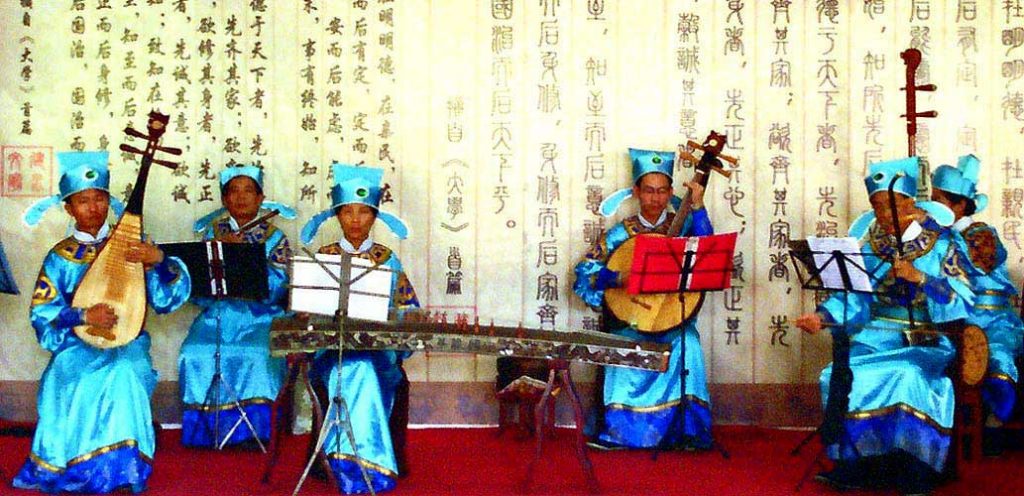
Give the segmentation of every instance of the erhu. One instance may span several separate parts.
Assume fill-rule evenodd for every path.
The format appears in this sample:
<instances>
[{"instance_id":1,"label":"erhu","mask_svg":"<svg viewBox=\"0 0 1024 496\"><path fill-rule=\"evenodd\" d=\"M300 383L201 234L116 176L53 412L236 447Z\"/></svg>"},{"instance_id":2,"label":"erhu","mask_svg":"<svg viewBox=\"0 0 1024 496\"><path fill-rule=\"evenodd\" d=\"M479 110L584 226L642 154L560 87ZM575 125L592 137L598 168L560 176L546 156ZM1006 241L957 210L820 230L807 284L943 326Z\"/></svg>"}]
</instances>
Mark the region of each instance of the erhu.
<instances>
[{"instance_id":1,"label":"erhu","mask_svg":"<svg viewBox=\"0 0 1024 496\"><path fill-rule=\"evenodd\" d=\"M143 326L147 309L145 276L143 263L126 261L129 244L142 240L143 198L151 164L158 164L173 169L177 167L176 163L152 158L158 151L176 155L182 154L180 149L158 145L169 120L169 116L153 111L149 114L146 134L127 126L124 132L129 136L146 140L145 151L126 144L119 145L121 151L142 155L141 166L125 211L76 290L72 304L76 308L88 308L101 303L109 305L117 317L117 323L110 329L101 329L85 324L74 327L75 334L88 344L98 348L113 348L127 344L138 336Z\"/></svg>"}]
</instances>

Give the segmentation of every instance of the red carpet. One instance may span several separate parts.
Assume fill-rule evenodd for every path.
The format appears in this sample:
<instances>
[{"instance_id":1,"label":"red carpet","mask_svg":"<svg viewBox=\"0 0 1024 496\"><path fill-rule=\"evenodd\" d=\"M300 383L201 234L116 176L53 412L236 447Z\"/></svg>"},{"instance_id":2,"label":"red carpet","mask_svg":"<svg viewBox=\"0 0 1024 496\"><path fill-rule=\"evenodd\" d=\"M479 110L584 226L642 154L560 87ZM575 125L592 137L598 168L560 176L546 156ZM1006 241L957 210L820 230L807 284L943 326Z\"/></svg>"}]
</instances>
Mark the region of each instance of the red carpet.
<instances>
[{"instance_id":1,"label":"red carpet","mask_svg":"<svg viewBox=\"0 0 1024 496\"><path fill-rule=\"evenodd\" d=\"M731 453L732 459L724 460L717 452L697 453L665 453L655 461L645 452L589 452L604 494L701 495L811 495L839 494L811 480L797 494L793 488L818 449L817 440L807 446L798 458L787 454L807 433L746 427L721 427L714 434ZM409 431L411 472L390 495L456 494L463 495L515 494L535 447L533 440L514 441L509 434L496 439L494 429L432 429ZM264 456L258 452L238 451L213 452L184 449L179 444L179 431L161 432L154 470L146 496L190 494L243 495L290 494L303 467L306 436L288 437L271 484L260 485ZM967 467L959 480L941 487L935 495L1024 495L1024 451L1015 451L995 459L983 459ZM533 494L586 494L581 471L573 451L571 430L560 430L556 439L545 442L545 459L535 472ZM12 489L7 485L29 452L30 438L0 435L0 471L5 482L0 488L1 494L35 494ZM309 495L336 494L325 482L310 478L300 494ZM848 492L843 495L896 494L892 492Z\"/></svg>"}]
</instances>

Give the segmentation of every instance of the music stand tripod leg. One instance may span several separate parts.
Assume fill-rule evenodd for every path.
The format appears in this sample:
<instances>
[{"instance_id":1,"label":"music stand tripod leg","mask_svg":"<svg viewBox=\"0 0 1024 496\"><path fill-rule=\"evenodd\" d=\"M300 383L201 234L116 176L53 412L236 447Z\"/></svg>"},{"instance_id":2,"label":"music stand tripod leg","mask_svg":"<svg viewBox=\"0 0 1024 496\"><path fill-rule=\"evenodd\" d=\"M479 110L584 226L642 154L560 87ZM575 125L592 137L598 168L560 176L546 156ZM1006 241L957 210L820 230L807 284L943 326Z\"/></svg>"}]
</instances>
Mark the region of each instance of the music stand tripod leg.
<instances>
[{"instance_id":1,"label":"music stand tripod leg","mask_svg":"<svg viewBox=\"0 0 1024 496\"><path fill-rule=\"evenodd\" d=\"M348 254L342 254L339 275L335 276L324 264L316 259L315 255L304 249L306 253L331 277L338 283L338 293L339 297L338 312L339 325L336 332L337 340L337 360L335 372L335 384L331 404L326 412L324 424L320 430L314 450L292 494L297 496L321 450L332 427L337 427L344 430L352 449L353 456L359 469L364 482L371 496L377 495L366 467L362 464L352 427L350 413L345 399L342 394L342 369L344 362L344 341L343 328L347 313L349 290L348 285L352 279L351 274L352 256ZM336 444L340 452L341 446L339 435L336 429ZM330 416L333 410L334 416Z\"/></svg>"},{"instance_id":2,"label":"music stand tripod leg","mask_svg":"<svg viewBox=\"0 0 1024 496\"><path fill-rule=\"evenodd\" d=\"M247 426L263 454L267 452L247 414L241 404L233 387L224 380L221 363L222 351L222 330L220 314L217 318L214 360L214 373L206 393L202 407L200 411L214 410L214 424L211 437L212 441L212 448L219 450L223 449L234 432L243 421ZM239 418L225 436L220 440L220 434L219 425L221 409L220 402L221 398L226 398L240 414ZM209 430L208 424L204 421L203 425Z\"/></svg>"}]
</instances>

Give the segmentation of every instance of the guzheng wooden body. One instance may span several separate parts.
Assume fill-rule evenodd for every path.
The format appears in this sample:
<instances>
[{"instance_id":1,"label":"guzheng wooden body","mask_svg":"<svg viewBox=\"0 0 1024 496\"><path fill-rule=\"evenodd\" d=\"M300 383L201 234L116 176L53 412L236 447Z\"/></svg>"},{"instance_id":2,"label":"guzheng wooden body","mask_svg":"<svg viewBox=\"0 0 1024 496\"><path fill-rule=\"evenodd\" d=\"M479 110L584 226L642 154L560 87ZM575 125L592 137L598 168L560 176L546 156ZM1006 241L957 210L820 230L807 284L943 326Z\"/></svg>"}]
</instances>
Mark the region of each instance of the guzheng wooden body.
<instances>
[{"instance_id":1,"label":"guzheng wooden body","mask_svg":"<svg viewBox=\"0 0 1024 496\"><path fill-rule=\"evenodd\" d=\"M640 342L608 334L582 331L564 332L501 326L434 322L382 322L347 319L343 331L345 350L364 350L433 351L545 359L561 359L601 365L612 365L658 371L666 371L671 347L667 344ZM272 324L270 334L271 355L281 356L297 352L312 352L323 349L337 349L338 323L327 318L305 321L294 319L276 319Z\"/></svg>"},{"instance_id":2,"label":"guzheng wooden body","mask_svg":"<svg viewBox=\"0 0 1024 496\"><path fill-rule=\"evenodd\" d=\"M150 112L147 127L148 133L142 133L129 127L124 132L130 136L144 139L148 142L144 151L124 144L120 145L121 150L142 155L140 170L125 211L76 290L72 302L73 307L86 309L103 302L111 307L117 317L117 323L110 329L100 329L87 325L75 326L74 331L77 336L89 345L99 348L113 348L127 344L138 336L144 324L147 308L144 264L126 261L129 242L142 240L142 217L144 193L151 163L175 168L177 164L152 158L158 150L175 155L182 153L180 149L158 146L159 141L164 133L169 117L155 112Z\"/></svg>"}]
</instances>

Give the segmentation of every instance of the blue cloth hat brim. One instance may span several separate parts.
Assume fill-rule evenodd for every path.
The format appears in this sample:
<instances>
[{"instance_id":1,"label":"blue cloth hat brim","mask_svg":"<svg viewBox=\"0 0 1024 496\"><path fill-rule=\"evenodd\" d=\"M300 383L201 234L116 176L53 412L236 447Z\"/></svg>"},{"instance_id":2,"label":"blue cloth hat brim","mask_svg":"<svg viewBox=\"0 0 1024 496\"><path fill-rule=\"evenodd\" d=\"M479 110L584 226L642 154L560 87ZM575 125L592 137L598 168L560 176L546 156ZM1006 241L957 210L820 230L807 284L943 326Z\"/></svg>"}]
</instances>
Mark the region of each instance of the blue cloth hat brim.
<instances>
[{"instance_id":1,"label":"blue cloth hat brim","mask_svg":"<svg viewBox=\"0 0 1024 496\"><path fill-rule=\"evenodd\" d=\"M73 195L85 190L96 189L109 193L110 176L108 162L110 154L106 151L91 151L87 152L61 152L57 153L59 171L59 194L44 198L36 202L27 209L23 215L23 220L27 226L35 226L40 222L45 213ZM110 204L112 209L119 218L123 212L124 205L111 195Z\"/></svg>"},{"instance_id":2,"label":"blue cloth hat brim","mask_svg":"<svg viewBox=\"0 0 1024 496\"><path fill-rule=\"evenodd\" d=\"M240 166L228 167L221 171L219 175L219 183L222 188L234 178L243 176L253 179L262 190L264 186L264 173L261 168L251 165Z\"/></svg>"},{"instance_id":3,"label":"blue cloth hat brim","mask_svg":"<svg viewBox=\"0 0 1024 496\"><path fill-rule=\"evenodd\" d=\"M669 177L670 181L672 180L676 153L672 152L629 148L629 154L632 167L632 177L635 185L644 175L655 172L661 173Z\"/></svg>"},{"instance_id":4,"label":"blue cloth hat brim","mask_svg":"<svg viewBox=\"0 0 1024 496\"><path fill-rule=\"evenodd\" d=\"M893 191L912 198L916 196L918 179L920 171L919 166L919 158L915 156L901 159L872 163L869 168L869 175L863 179L869 196L880 191L887 191L894 178L895 180Z\"/></svg>"},{"instance_id":5,"label":"blue cloth hat brim","mask_svg":"<svg viewBox=\"0 0 1024 496\"><path fill-rule=\"evenodd\" d=\"M923 210L941 226L947 227L953 224L955 220L955 214L947 207L939 202L929 201L920 201L915 203L917 207ZM858 239L864 236L876 219L875 211L869 210L860 215L851 224L848 230L848 235Z\"/></svg>"},{"instance_id":6,"label":"blue cloth hat brim","mask_svg":"<svg viewBox=\"0 0 1024 496\"><path fill-rule=\"evenodd\" d=\"M632 197L632 188L626 188L617 191L603 200L599 207L599 213L606 217L612 217L620 207L624 201ZM678 196L673 195L670 201L674 209L678 212L682 203L682 199Z\"/></svg>"},{"instance_id":7,"label":"blue cloth hat brim","mask_svg":"<svg viewBox=\"0 0 1024 496\"><path fill-rule=\"evenodd\" d=\"M934 188L966 198L972 201L975 207L975 213L979 213L987 207L988 203L987 195L977 193L976 189L980 174L980 160L972 154L959 157L957 166L943 165L937 168L932 174L932 183Z\"/></svg>"},{"instance_id":8,"label":"blue cloth hat brim","mask_svg":"<svg viewBox=\"0 0 1024 496\"><path fill-rule=\"evenodd\" d=\"M373 208L377 214L377 219L381 220L399 239L406 239L410 233L408 226L398 217L379 208L382 195L381 185L384 171L379 168L336 163L331 165L334 184L331 191L332 207L315 215L306 223L301 232L301 240L306 244L312 243L322 223L334 215L335 210L344 205L360 203Z\"/></svg>"}]
</instances>

